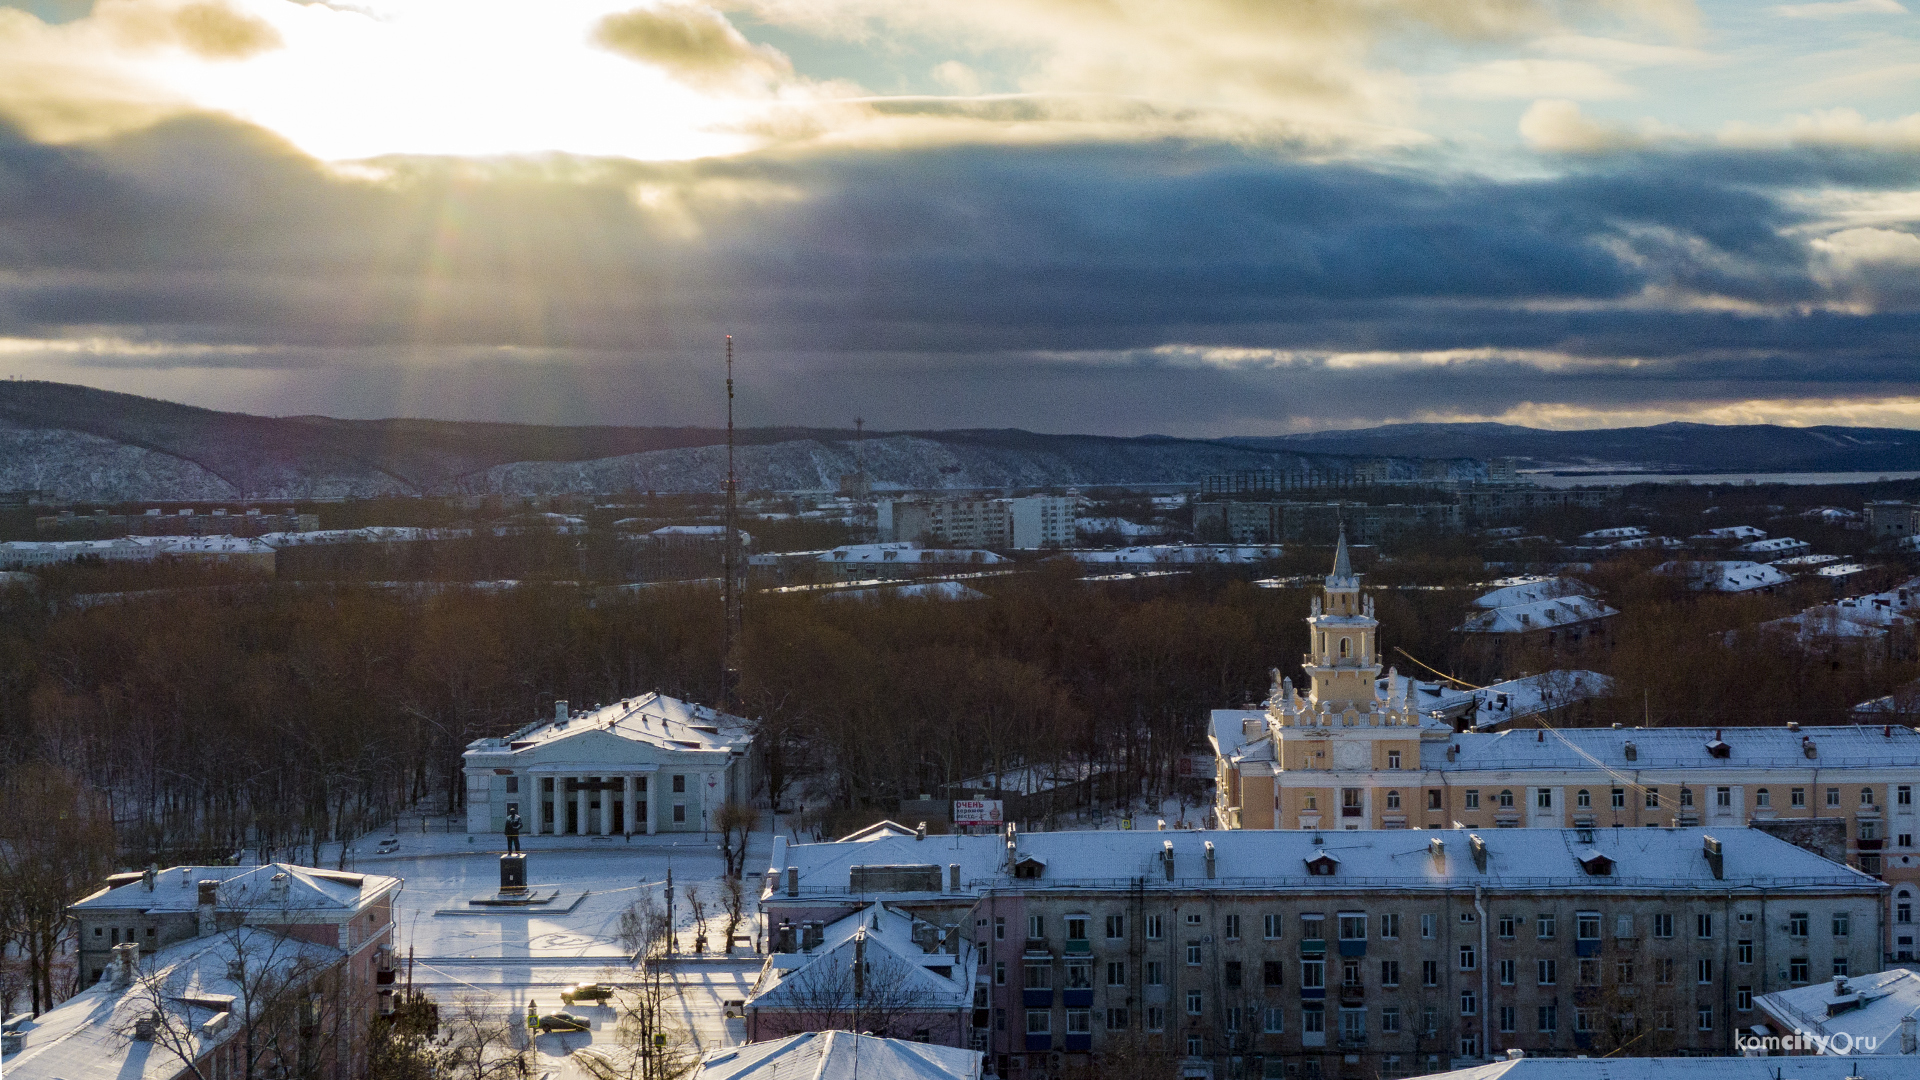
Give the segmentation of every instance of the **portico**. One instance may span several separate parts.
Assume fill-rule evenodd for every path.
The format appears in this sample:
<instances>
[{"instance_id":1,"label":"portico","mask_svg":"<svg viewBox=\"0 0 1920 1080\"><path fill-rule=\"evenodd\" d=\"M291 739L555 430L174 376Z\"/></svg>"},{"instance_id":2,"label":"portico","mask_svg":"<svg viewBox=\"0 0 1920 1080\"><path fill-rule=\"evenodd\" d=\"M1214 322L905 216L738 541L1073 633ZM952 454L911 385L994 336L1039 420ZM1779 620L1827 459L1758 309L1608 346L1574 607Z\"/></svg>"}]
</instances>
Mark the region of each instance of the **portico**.
<instances>
[{"instance_id":1,"label":"portico","mask_svg":"<svg viewBox=\"0 0 1920 1080\"><path fill-rule=\"evenodd\" d=\"M557 703L554 719L538 721L505 738L476 740L466 752L469 833L500 831L509 807L518 808L529 836L604 836L703 831L723 803L752 798L751 740L741 719L652 693L580 714L569 714L566 702Z\"/></svg>"}]
</instances>

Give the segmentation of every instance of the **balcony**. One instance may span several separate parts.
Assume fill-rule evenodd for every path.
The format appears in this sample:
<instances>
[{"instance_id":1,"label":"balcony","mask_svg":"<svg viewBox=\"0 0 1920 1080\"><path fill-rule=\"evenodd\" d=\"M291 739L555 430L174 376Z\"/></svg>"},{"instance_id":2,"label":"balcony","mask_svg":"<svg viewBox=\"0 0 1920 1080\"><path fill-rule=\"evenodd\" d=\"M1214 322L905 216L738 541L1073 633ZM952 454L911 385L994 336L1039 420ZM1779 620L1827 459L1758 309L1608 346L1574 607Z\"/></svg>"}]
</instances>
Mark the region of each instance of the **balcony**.
<instances>
[{"instance_id":1,"label":"balcony","mask_svg":"<svg viewBox=\"0 0 1920 1080\"><path fill-rule=\"evenodd\" d=\"M1322 938L1309 938L1301 940L1300 951L1302 955L1323 955L1326 951L1326 941Z\"/></svg>"},{"instance_id":2,"label":"balcony","mask_svg":"<svg viewBox=\"0 0 1920 1080\"><path fill-rule=\"evenodd\" d=\"M1087 955L1091 953L1091 943L1089 939L1067 939L1064 944L1064 952L1068 955Z\"/></svg>"},{"instance_id":3,"label":"balcony","mask_svg":"<svg viewBox=\"0 0 1920 1080\"><path fill-rule=\"evenodd\" d=\"M1359 1006L1365 1004L1365 986L1354 985L1340 987L1339 1001L1342 1006Z\"/></svg>"},{"instance_id":4,"label":"balcony","mask_svg":"<svg viewBox=\"0 0 1920 1080\"><path fill-rule=\"evenodd\" d=\"M1857 850L1864 852L1881 851L1885 843L1884 838L1863 838L1856 839Z\"/></svg>"},{"instance_id":5,"label":"balcony","mask_svg":"<svg viewBox=\"0 0 1920 1080\"><path fill-rule=\"evenodd\" d=\"M1069 1008L1090 1008L1093 1004L1094 991L1090 988L1084 988L1078 989L1070 988L1063 991L1064 1005Z\"/></svg>"},{"instance_id":6,"label":"balcony","mask_svg":"<svg viewBox=\"0 0 1920 1080\"><path fill-rule=\"evenodd\" d=\"M1029 956L1039 955L1044 956L1051 956L1047 937L1028 937L1025 943L1025 954Z\"/></svg>"},{"instance_id":7,"label":"balcony","mask_svg":"<svg viewBox=\"0 0 1920 1080\"><path fill-rule=\"evenodd\" d=\"M1302 1000L1324 1000L1326 996L1326 991L1325 987L1303 987L1300 992Z\"/></svg>"},{"instance_id":8,"label":"balcony","mask_svg":"<svg viewBox=\"0 0 1920 1080\"><path fill-rule=\"evenodd\" d=\"M1030 1034L1025 1035L1025 1051L1034 1052L1051 1051L1052 1047L1052 1039L1050 1034Z\"/></svg>"},{"instance_id":9,"label":"balcony","mask_svg":"<svg viewBox=\"0 0 1920 1080\"><path fill-rule=\"evenodd\" d=\"M1073 1033L1064 1034L1064 1049L1069 1052L1086 1052L1091 1050L1091 1033Z\"/></svg>"},{"instance_id":10,"label":"balcony","mask_svg":"<svg viewBox=\"0 0 1920 1080\"><path fill-rule=\"evenodd\" d=\"M1338 1049L1352 1051L1361 1050L1365 1048L1367 1044L1366 1034L1343 1033L1338 1038L1337 1043Z\"/></svg>"},{"instance_id":11,"label":"balcony","mask_svg":"<svg viewBox=\"0 0 1920 1080\"><path fill-rule=\"evenodd\" d=\"M1022 1005L1026 1008L1049 1008L1053 1006L1054 992L1050 989L1037 989L1030 988L1022 990Z\"/></svg>"},{"instance_id":12,"label":"balcony","mask_svg":"<svg viewBox=\"0 0 1920 1080\"><path fill-rule=\"evenodd\" d=\"M1340 957L1362 957L1366 955L1368 942L1364 939L1343 939L1338 942Z\"/></svg>"},{"instance_id":13,"label":"balcony","mask_svg":"<svg viewBox=\"0 0 1920 1080\"><path fill-rule=\"evenodd\" d=\"M1358 807L1342 806L1340 815L1344 818L1358 818L1363 816L1363 808Z\"/></svg>"},{"instance_id":14,"label":"balcony","mask_svg":"<svg viewBox=\"0 0 1920 1080\"><path fill-rule=\"evenodd\" d=\"M1581 957L1596 957L1601 954L1602 940L1597 939L1584 939L1576 941L1576 956Z\"/></svg>"}]
</instances>

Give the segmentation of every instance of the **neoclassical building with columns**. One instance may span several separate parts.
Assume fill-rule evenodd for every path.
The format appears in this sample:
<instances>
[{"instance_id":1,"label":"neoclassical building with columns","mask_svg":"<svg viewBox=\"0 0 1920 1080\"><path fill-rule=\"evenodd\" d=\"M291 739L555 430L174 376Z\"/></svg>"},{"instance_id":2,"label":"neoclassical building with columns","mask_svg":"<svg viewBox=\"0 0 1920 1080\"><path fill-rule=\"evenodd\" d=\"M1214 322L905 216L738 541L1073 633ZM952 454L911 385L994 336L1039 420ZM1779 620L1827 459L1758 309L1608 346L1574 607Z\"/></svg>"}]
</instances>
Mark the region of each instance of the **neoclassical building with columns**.
<instances>
[{"instance_id":1,"label":"neoclassical building with columns","mask_svg":"<svg viewBox=\"0 0 1920 1080\"><path fill-rule=\"evenodd\" d=\"M1673 827L1763 827L1892 883L1889 953L1902 962L1920 957L1920 730L1900 725L1608 728L1517 727L1501 732L1459 731L1423 706L1428 690L1380 664L1377 625L1343 542L1308 621L1309 650L1303 658L1304 686L1276 670L1273 691L1261 710L1214 710L1209 731L1216 762L1215 818L1219 828L1316 830Z\"/></svg>"},{"instance_id":2,"label":"neoclassical building with columns","mask_svg":"<svg viewBox=\"0 0 1920 1080\"><path fill-rule=\"evenodd\" d=\"M524 835L617 835L700 832L710 827L714 813L727 802L747 803L753 795L752 739L744 719L653 692L581 713L570 713L567 702L557 702L553 718L537 720L506 737L475 740L464 753L469 833L501 833L509 808L519 810Z\"/></svg>"}]
</instances>

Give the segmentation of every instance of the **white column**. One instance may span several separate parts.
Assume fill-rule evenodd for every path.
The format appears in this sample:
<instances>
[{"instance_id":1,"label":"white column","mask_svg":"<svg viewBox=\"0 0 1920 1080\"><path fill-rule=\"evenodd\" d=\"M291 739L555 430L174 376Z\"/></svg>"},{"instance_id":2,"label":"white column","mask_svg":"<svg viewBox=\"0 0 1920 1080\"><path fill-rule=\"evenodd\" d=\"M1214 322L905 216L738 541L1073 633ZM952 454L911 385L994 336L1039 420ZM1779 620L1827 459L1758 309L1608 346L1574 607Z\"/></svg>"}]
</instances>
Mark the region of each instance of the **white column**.
<instances>
[{"instance_id":1,"label":"white column","mask_svg":"<svg viewBox=\"0 0 1920 1080\"><path fill-rule=\"evenodd\" d=\"M577 777L576 806L576 827L575 831L577 835L587 835L589 822L588 793L585 787L586 776Z\"/></svg>"},{"instance_id":2,"label":"white column","mask_svg":"<svg viewBox=\"0 0 1920 1080\"><path fill-rule=\"evenodd\" d=\"M646 808L646 831L648 835L655 835L657 831L657 821L660 810L660 793L658 786L661 778L659 772L649 774L648 785L648 796L645 804Z\"/></svg>"},{"instance_id":3,"label":"white column","mask_svg":"<svg viewBox=\"0 0 1920 1080\"><path fill-rule=\"evenodd\" d=\"M603 785L600 795L601 811L600 833L604 836L610 836L612 832L611 825L613 802L613 793L604 788L605 781L611 778L603 776L599 778Z\"/></svg>"},{"instance_id":4,"label":"white column","mask_svg":"<svg viewBox=\"0 0 1920 1080\"><path fill-rule=\"evenodd\" d=\"M523 801L530 797L530 811L524 815L529 824L529 834L538 835L542 827L542 804L541 777L529 773L524 775L521 786L523 792L531 791L530 796L523 797Z\"/></svg>"},{"instance_id":5,"label":"white column","mask_svg":"<svg viewBox=\"0 0 1920 1080\"><path fill-rule=\"evenodd\" d=\"M635 830L635 794L636 778L632 775L622 776L623 833L631 835Z\"/></svg>"}]
</instances>

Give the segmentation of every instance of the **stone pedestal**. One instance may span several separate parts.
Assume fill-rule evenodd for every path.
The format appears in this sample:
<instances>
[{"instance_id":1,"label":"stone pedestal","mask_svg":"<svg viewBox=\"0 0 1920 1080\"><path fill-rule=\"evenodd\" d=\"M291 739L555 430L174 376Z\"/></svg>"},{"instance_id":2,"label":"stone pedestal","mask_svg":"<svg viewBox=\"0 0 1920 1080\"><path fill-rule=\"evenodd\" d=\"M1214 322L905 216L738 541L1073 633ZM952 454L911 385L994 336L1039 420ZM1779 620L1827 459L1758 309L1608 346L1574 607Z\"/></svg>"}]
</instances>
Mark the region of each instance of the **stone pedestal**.
<instances>
[{"instance_id":1,"label":"stone pedestal","mask_svg":"<svg viewBox=\"0 0 1920 1080\"><path fill-rule=\"evenodd\" d=\"M508 853L500 856L499 872L500 892L504 894L524 893L527 889L527 872L526 855L522 853Z\"/></svg>"}]
</instances>

